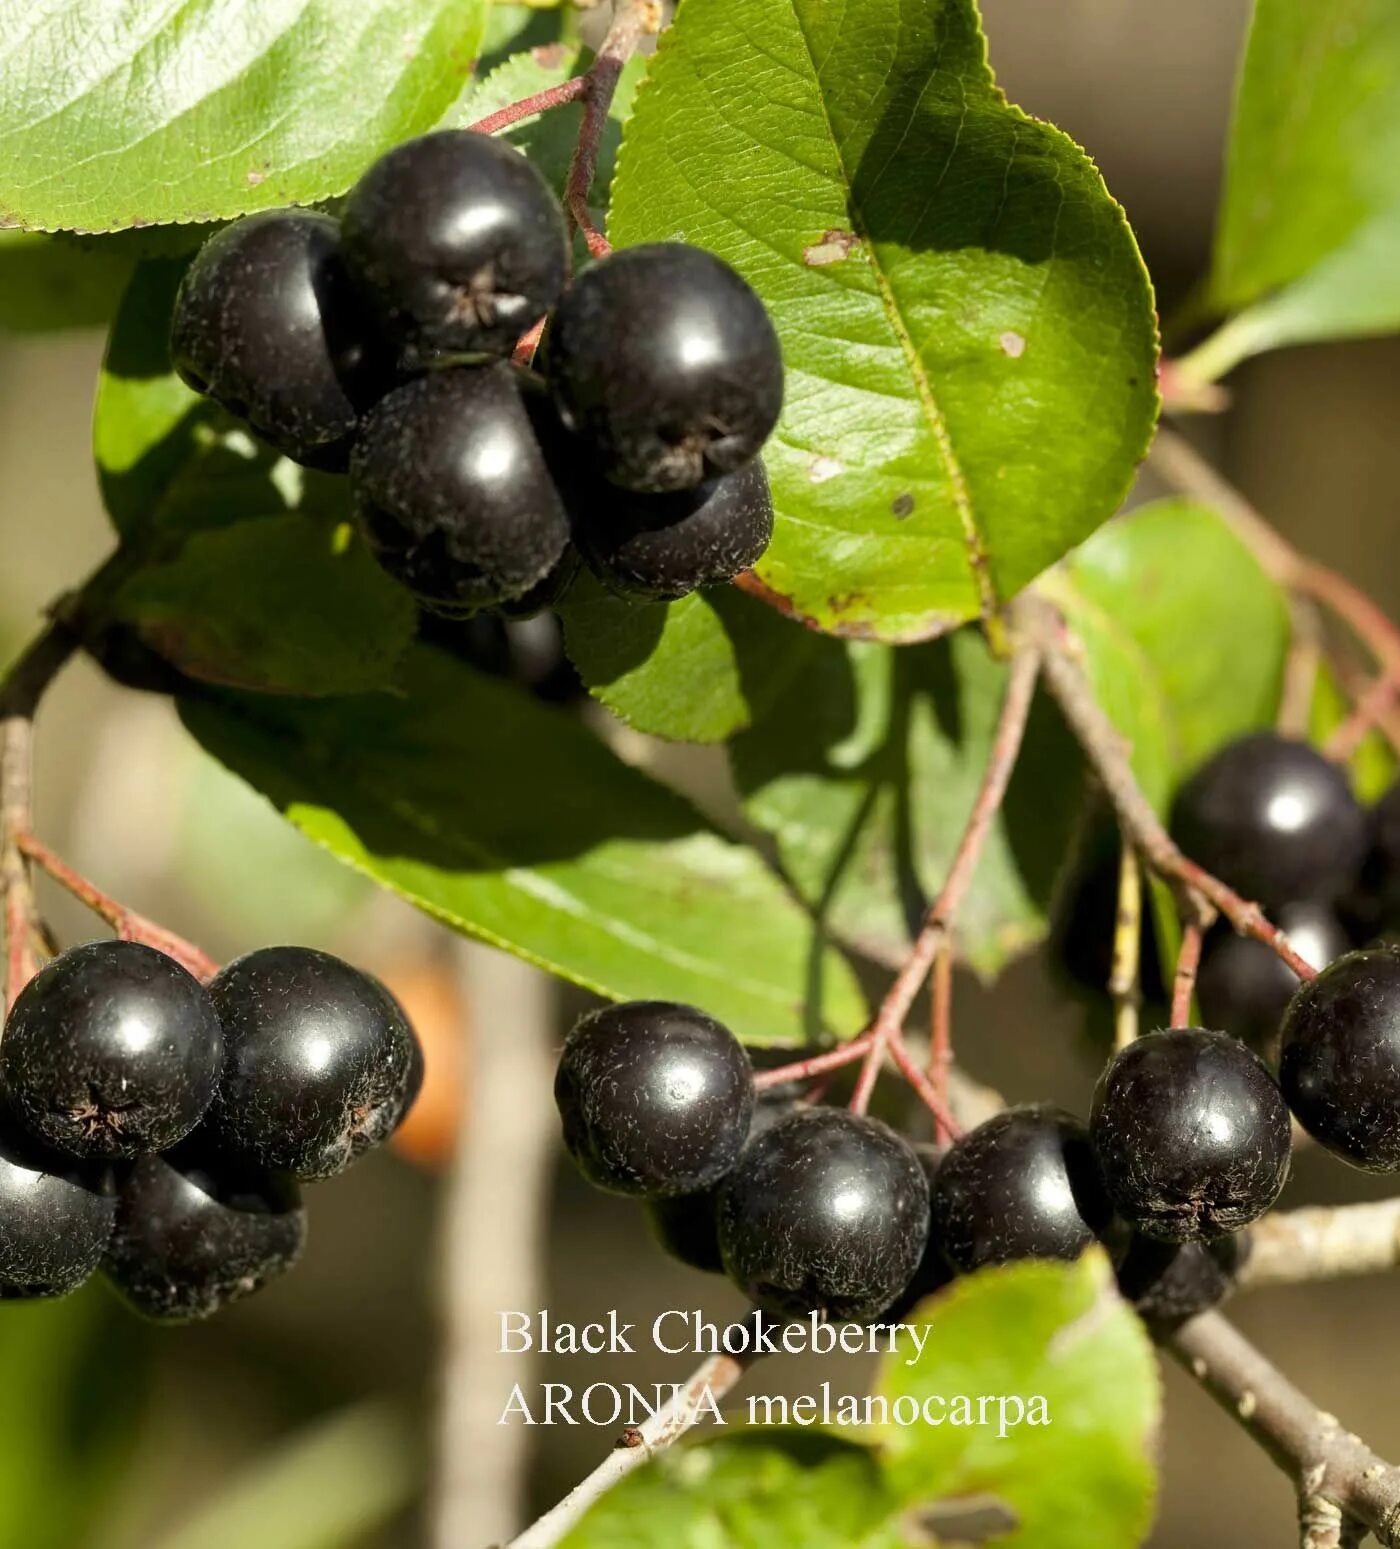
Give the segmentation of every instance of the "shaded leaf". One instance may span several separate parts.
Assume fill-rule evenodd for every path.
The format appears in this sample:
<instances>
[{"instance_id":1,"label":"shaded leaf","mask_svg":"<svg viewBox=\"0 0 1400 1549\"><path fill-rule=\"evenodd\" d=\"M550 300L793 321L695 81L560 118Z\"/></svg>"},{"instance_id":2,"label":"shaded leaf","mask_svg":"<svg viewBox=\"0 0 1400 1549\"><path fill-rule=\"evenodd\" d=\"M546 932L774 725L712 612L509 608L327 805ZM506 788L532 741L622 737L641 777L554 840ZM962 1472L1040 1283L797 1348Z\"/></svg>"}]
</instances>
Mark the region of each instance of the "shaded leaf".
<instances>
[{"instance_id":1,"label":"shaded leaf","mask_svg":"<svg viewBox=\"0 0 1400 1549\"><path fill-rule=\"evenodd\" d=\"M106 325L112 317L131 272L133 260L128 253L101 243L81 245L71 240L12 230L0 230L0 332L37 333Z\"/></svg>"},{"instance_id":2,"label":"shaded leaf","mask_svg":"<svg viewBox=\"0 0 1400 1549\"><path fill-rule=\"evenodd\" d=\"M409 653L399 692L315 702L226 697L182 706L188 726L209 751L263 792L308 836L445 922L608 996L671 998L704 1006L753 1044L794 1044L825 1030L849 1035L864 1021L864 1004L848 967L820 942L809 919L752 850L719 837L679 796L622 763L575 721L428 648Z\"/></svg>"},{"instance_id":3,"label":"shaded leaf","mask_svg":"<svg viewBox=\"0 0 1400 1549\"><path fill-rule=\"evenodd\" d=\"M811 0L687 0L661 42L624 137L608 228L618 245L681 237L735 263L766 301L781 338L788 370L785 414L765 454L778 513L777 534L757 571L795 610L829 631L907 641L943 631L1013 594L1107 518L1122 497L1155 419L1155 327L1150 289L1130 230L1091 163L1063 134L1009 106L993 82L972 0L874 0L855 8Z\"/></svg>"},{"instance_id":4,"label":"shaded leaf","mask_svg":"<svg viewBox=\"0 0 1400 1549\"><path fill-rule=\"evenodd\" d=\"M291 203L311 203L345 191L374 156L403 138L431 127L459 89L476 53L484 22L485 0L207 0L196 7L148 0L94 6L89 0L53 0L37 10L25 0L0 0L0 33L7 41L5 68L0 74L0 225L99 232L160 223L216 220Z\"/></svg>"},{"instance_id":5,"label":"shaded leaf","mask_svg":"<svg viewBox=\"0 0 1400 1549\"><path fill-rule=\"evenodd\" d=\"M1383 733L1373 728L1363 738L1350 762L1353 786L1359 799L1368 806L1377 801L1396 778L1397 756ZM1351 713L1352 705L1329 664L1324 660L1319 665L1315 679L1309 717L1308 738L1315 746L1322 746Z\"/></svg>"}]
</instances>

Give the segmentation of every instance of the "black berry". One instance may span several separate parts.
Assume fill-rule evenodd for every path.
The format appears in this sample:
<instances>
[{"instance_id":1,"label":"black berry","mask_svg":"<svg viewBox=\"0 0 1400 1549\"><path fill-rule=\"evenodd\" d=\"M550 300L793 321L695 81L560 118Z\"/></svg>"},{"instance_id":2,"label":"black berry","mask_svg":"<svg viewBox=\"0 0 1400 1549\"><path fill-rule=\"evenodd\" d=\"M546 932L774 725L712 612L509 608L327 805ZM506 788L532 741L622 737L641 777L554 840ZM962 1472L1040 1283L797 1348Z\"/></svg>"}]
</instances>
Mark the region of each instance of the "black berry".
<instances>
[{"instance_id":1,"label":"black berry","mask_svg":"<svg viewBox=\"0 0 1400 1549\"><path fill-rule=\"evenodd\" d=\"M214 1095L222 1054L220 1027L208 992L174 960L144 945L123 941L94 941L66 951L40 971L17 998L0 1045L0 1081L17 1118L38 1140L69 1153L89 1159L127 1158L170 1147L198 1123Z\"/></svg>"},{"instance_id":2,"label":"black berry","mask_svg":"<svg viewBox=\"0 0 1400 1549\"><path fill-rule=\"evenodd\" d=\"M299 210L276 210L243 217L212 236L199 251L180 285L172 321L171 352L174 365L186 383L247 422L282 454L312 466L343 471L359 414L389 385L389 374L371 331L362 325L359 304L344 268L337 225L326 216Z\"/></svg>"},{"instance_id":3,"label":"black berry","mask_svg":"<svg viewBox=\"0 0 1400 1549\"><path fill-rule=\"evenodd\" d=\"M1279 1072L1284 1095L1303 1128L1325 1147L1355 1166L1380 1173L1400 1170L1400 950L1383 947L1344 955L1297 991L1283 1022Z\"/></svg>"},{"instance_id":4,"label":"black berry","mask_svg":"<svg viewBox=\"0 0 1400 1549\"><path fill-rule=\"evenodd\" d=\"M1122 1217L1144 1234L1168 1242L1208 1239L1232 1233L1264 1213L1277 1198L1287 1178L1290 1152L1290 1120L1280 1090L1259 1057L1229 1034L1196 1029L1176 1029L1145 1035L1116 1055L1102 1074L1095 1093L1090 1132L1110 1195Z\"/></svg>"},{"instance_id":5,"label":"black berry","mask_svg":"<svg viewBox=\"0 0 1400 1549\"><path fill-rule=\"evenodd\" d=\"M251 1294L295 1263L304 1241L307 1221L294 1180L205 1154L198 1148L185 1147L169 1155L141 1157L121 1186L115 1227L103 1266L109 1279L136 1312L160 1321L185 1322L207 1317L229 1303Z\"/></svg>"},{"instance_id":6,"label":"black berry","mask_svg":"<svg viewBox=\"0 0 1400 1549\"><path fill-rule=\"evenodd\" d=\"M226 1052L218 1093L200 1133L200 1143L269 1169L312 1180L337 1174L365 1151L387 1138L402 1118L419 1068L414 1034L397 1003L377 981L330 954L303 947L276 947L257 950L229 964L209 986L224 1032Z\"/></svg>"},{"instance_id":7,"label":"black berry","mask_svg":"<svg viewBox=\"0 0 1400 1549\"><path fill-rule=\"evenodd\" d=\"M381 564L414 592L425 606L453 614L522 596L547 577L561 559L569 540L569 525L521 394L521 379L505 365L444 370L413 381L389 395L366 417L352 457L352 477L361 524Z\"/></svg>"},{"instance_id":8,"label":"black berry","mask_svg":"<svg viewBox=\"0 0 1400 1549\"><path fill-rule=\"evenodd\" d=\"M699 588L729 581L760 559L773 534L773 513L767 480L761 461L755 460L739 470L704 483L694 490L652 495L625 492L601 480L579 481L580 498L570 498L578 544L590 569L611 589L625 595L657 599L677 599Z\"/></svg>"},{"instance_id":9,"label":"black berry","mask_svg":"<svg viewBox=\"0 0 1400 1549\"><path fill-rule=\"evenodd\" d=\"M816 1311L835 1321L858 1321L880 1315L908 1285L921 1260L929 1229L928 1187L924 1169L909 1143L880 1121L830 1108L803 1108L783 1119L749 1147L721 1188L718 1206L719 1241L725 1267L733 1282L764 1311L794 1317Z\"/></svg>"},{"instance_id":10,"label":"black berry","mask_svg":"<svg viewBox=\"0 0 1400 1549\"><path fill-rule=\"evenodd\" d=\"M1357 935L1358 942L1377 932L1400 924L1400 783L1396 783L1385 793L1370 813L1370 846L1357 895L1347 902L1361 930Z\"/></svg>"},{"instance_id":11,"label":"black berry","mask_svg":"<svg viewBox=\"0 0 1400 1549\"><path fill-rule=\"evenodd\" d=\"M1117 1269L1118 1290L1153 1329L1166 1332L1222 1301L1232 1290L1236 1273L1247 1255L1247 1237L1229 1236L1206 1242L1169 1243L1134 1234Z\"/></svg>"},{"instance_id":12,"label":"black berry","mask_svg":"<svg viewBox=\"0 0 1400 1549\"><path fill-rule=\"evenodd\" d=\"M1248 897L1272 909L1305 900L1335 901L1355 884L1367 847L1367 819L1351 791L1345 773L1310 746L1266 732L1241 739L1222 749L1182 787L1174 808L1172 832L1186 854Z\"/></svg>"},{"instance_id":13,"label":"black berry","mask_svg":"<svg viewBox=\"0 0 1400 1549\"><path fill-rule=\"evenodd\" d=\"M724 1026L694 1007L663 1002L641 1001L599 1009L579 1020L566 1041L556 1073L554 1091L568 1151L587 1178L610 1192L652 1197L688 1194L713 1186L735 1164L746 1141L755 1101L747 1052Z\"/></svg>"},{"instance_id":14,"label":"black berry","mask_svg":"<svg viewBox=\"0 0 1400 1549\"><path fill-rule=\"evenodd\" d=\"M1113 1213L1086 1130L1074 1117L1057 1108L1041 1105L1006 1109L956 1141L941 1163L933 1191L931 1232L948 1264L960 1273L1025 1258L1073 1259L1113 1225Z\"/></svg>"},{"instance_id":15,"label":"black berry","mask_svg":"<svg viewBox=\"0 0 1400 1549\"><path fill-rule=\"evenodd\" d=\"M395 147L371 166L348 196L341 219L346 258L363 293L402 345L407 363L421 366L444 354L479 353L508 354L518 339L554 304L568 277L568 248L562 210L544 178L520 152L506 142L462 129L428 134Z\"/></svg>"},{"instance_id":16,"label":"black berry","mask_svg":"<svg viewBox=\"0 0 1400 1549\"><path fill-rule=\"evenodd\" d=\"M109 1243L115 1218L116 1197L106 1168L90 1168L41 1147L9 1125L0 1135L0 1300L60 1296L75 1289L93 1273Z\"/></svg>"},{"instance_id":17,"label":"black berry","mask_svg":"<svg viewBox=\"0 0 1400 1549\"><path fill-rule=\"evenodd\" d=\"M930 1228L922 1255L912 1278L895 1302L881 1313L878 1322L897 1323L905 1320L921 1301L947 1286L955 1277L942 1251L941 1244L932 1223L933 1197L941 1164L947 1154L947 1149L928 1143L915 1143L913 1148L924 1171L930 1194Z\"/></svg>"},{"instance_id":18,"label":"black berry","mask_svg":"<svg viewBox=\"0 0 1400 1549\"><path fill-rule=\"evenodd\" d=\"M1208 936L1196 985L1202 1018L1208 1026L1234 1034L1267 1059L1275 1057L1282 1018L1299 984L1298 978L1270 946L1251 937L1241 936L1223 921ZM1330 905L1303 903L1282 908L1273 920L1287 935L1292 946L1307 961L1319 970L1347 951L1351 944L1345 927Z\"/></svg>"},{"instance_id":19,"label":"black berry","mask_svg":"<svg viewBox=\"0 0 1400 1549\"><path fill-rule=\"evenodd\" d=\"M778 419L783 394L783 370L777 337L762 302L741 277L716 256L685 244L667 243L625 249L583 271L565 295L550 324L547 357L550 384L565 425L578 436L606 478L625 488L648 493L692 489L707 479L735 471L759 452Z\"/></svg>"},{"instance_id":20,"label":"black berry","mask_svg":"<svg viewBox=\"0 0 1400 1549\"><path fill-rule=\"evenodd\" d=\"M695 1193L648 1200L643 1208L655 1238L664 1253L700 1271L719 1273L724 1269L719 1246L716 1210L720 1183ZM759 1094L755 1103L746 1142L746 1147L796 1108L796 1100L785 1092Z\"/></svg>"}]
</instances>

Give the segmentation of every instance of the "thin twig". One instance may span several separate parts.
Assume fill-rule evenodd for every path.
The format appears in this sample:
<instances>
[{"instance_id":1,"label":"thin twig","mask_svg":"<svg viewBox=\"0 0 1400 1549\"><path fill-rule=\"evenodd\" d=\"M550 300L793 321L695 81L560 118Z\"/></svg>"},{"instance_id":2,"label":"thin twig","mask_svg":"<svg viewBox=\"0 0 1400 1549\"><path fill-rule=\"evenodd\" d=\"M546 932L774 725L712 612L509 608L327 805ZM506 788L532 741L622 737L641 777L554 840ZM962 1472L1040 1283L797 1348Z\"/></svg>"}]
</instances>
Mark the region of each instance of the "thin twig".
<instances>
[{"instance_id":1,"label":"thin twig","mask_svg":"<svg viewBox=\"0 0 1400 1549\"><path fill-rule=\"evenodd\" d=\"M491 134L549 110L583 98L589 90L588 74L576 76L498 109L466 126L471 131L484 134Z\"/></svg>"},{"instance_id":2,"label":"thin twig","mask_svg":"<svg viewBox=\"0 0 1400 1549\"><path fill-rule=\"evenodd\" d=\"M947 1103L950 1072L953 1060L952 1036L953 954L950 941L945 939L935 960L932 977L930 1016L930 1047L928 1070L930 1082L941 1101ZM938 1144L947 1144L951 1138L941 1120L935 1118L935 1138Z\"/></svg>"},{"instance_id":3,"label":"thin twig","mask_svg":"<svg viewBox=\"0 0 1400 1549\"><path fill-rule=\"evenodd\" d=\"M1112 962L1108 987L1114 1010L1114 1048L1119 1051L1138 1038L1141 997L1140 966L1142 927L1142 887L1141 868L1136 849L1125 837L1121 844Z\"/></svg>"},{"instance_id":4,"label":"thin twig","mask_svg":"<svg viewBox=\"0 0 1400 1549\"><path fill-rule=\"evenodd\" d=\"M1192 1026L1191 1012L1204 938L1204 927L1201 919L1191 919L1183 922L1182 935L1174 977L1170 1017L1171 1025L1177 1029Z\"/></svg>"},{"instance_id":5,"label":"thin twig","mask_svg":"<svg viewBox=\"0 0 1400 1549\"><path fill-rule=\"evenodd\" d=\"M1384 1546L1400 1545L1400 1471L1389 1465L1331 1415L1320 1410L1218 1312L1211 1311L1190 1320L1169 1337L1167 1348L1227 1412L1231 1414L1292 1478L1299 1493L1304 1549L1330 1549L1326 1536L1308 1536L1307 1522L1323 1523L1326 1514L1318 1512L1316 1502L1330 1502L1343 1516L1369 1529ZM1345 1538L1332 1537L1330 1547L1345 1543Z\"/></svg>"},{"instance_id":6,"label":"thin twig","mask_svg":"<svg viewBox=\"0 0 1400 1549\"><path fill-rule=\"evenodd\" d=\"M1331 1207L1311 1207L1272 1213L1250 1227L1248 1252L1236 1275L1241 1290L1279 1284L1291 1284L1388 1271L1400 1265L1400 1198Z\"/></svg>"},{"instance_id":7,"label":"thin twig","mask_svg":"<svg viewBox=\"0 0 1400 1549\"><path fill-rule=\"evenodd\" d=\"M594 221L586 199L581 196L574 196L570 203L570 210L577 228L583 237L591 257L598 259L608 256L612 251L611 245Z\"/></svg>"},{"instance_id":8,"label":"thin twig","mask_svg":"<svg viewBox=\"0 0 1400 1549\"><path fill-rule=\"evenodd\" d=\"M1291 639L1285 659L1276 728L1280 735L1295 739L1305 739L1308 735L1319 670L1323 653L1322 632L1317 605L1307 598L1294 596L1290 599Z\"/></svg>"},{"instance_id":9,"label":"thin twig","mask_svg":"<svg viewBox=\"0 0 1400 1549\"><path fill-rule=\"evenodd\" d=\"M1381 673L1361 694L1349 715L1335 729L1327 740L1324 751L1328 758L1339 764L1349 763L1371 731L1380 729L1388 735L1394 728L1386 713L1394 706L1400 687L1395 676L1388 670Z\"/></svg>"},{"instance_id":10,"label":"thin twig","mask_svg":"<svg viewBox=\"0 0 1400 1549\"><path fill-rule=\"evenodd\" d=\"M837 1048L779 1067L756 1073L754 1080L755 1089L761 1090L825 1075L855 1061L865 1055L875 1040L876 1034L873 1028Z\"/></svg>"},{"instance_id":11,"label":"thin twig","mask_svg":"<svg viewBox=\"0 0 1400 1549\"><path fill-rule=\"evenodd\" d=\"M755 1357L718 1355L705 1360L662 1409L632 1430L582 1482L554 1507L510 1543L507 1549L552 1549L607 1490L659 1452L667 1448L702 1418L701 1406L707 1395L717 1402L737 1384Z\"/></svg>"}]
</instances>

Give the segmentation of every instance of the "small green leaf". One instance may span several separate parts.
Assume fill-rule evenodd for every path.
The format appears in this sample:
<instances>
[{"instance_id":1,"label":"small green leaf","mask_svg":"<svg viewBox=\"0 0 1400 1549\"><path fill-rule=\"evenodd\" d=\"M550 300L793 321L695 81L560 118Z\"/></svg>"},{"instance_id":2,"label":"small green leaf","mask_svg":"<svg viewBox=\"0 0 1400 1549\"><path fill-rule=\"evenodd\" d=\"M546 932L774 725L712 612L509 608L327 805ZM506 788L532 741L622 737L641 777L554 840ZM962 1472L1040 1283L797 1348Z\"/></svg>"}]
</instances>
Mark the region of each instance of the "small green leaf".
<instances>
[{"instance_id":1,"label":"small green leaf","mask_svg":"<svg viewBox=\"0 0 1400 1549\"><path fill-rule=\"evenodd\" d=\"M945 1416L944 1424L890 1424L880 1429L881 1456L889 1483L934 1527L977 1500L991 1516L999 1508L1007 1529L993 1541L1006 1549L1130 1549L1144 1539L1152 1516L1156 1474L1150 1460L1160 1415L1160 1391L1153 1351L1140 1322L1117 1294L1106 1257L1096 1248L1075 1264L1029 1262L980 1272L924 1304L915 1315L930 1326L925 1352L910 1365L911 1345L883 1359L875 1390L893 1401L906 1396ZM989 1396L991 1424L950 1424L957 1395L970 1399L975 1414L980 1397ZM1046 1423L1031 1423L1036 1398L1043 1400ZM1000 1417L1018 1412L1024 1423L1003 1429Z\"/></svg>"},{"instance_id":2,"label":"small green leaf","mask_svg":"<svg viewBox=\"0 0 1400 1549\"><path fill-rule=\"evenodd\" d=\"M1397 757L1388 740L1379 730L1372 729L1365 735L1350 762L1353 786L1359 799L1366 805L1374 804L1385 792L1396 778ZM1328 662L1322 661L1314 681L1308 728L1308 739L1316 746L1322 746L1336 729L1348 718L1352 705Z\"/></svg>"},{"instance_id":3,"label":"small green leaf","mask_svg":"<svg viewBox=\"0 0 1400 1549\"><path fill-rule=\"evenodd\" d=\"M885 1485L873 1456L863 1448L817 1432L773 1429L667 1451L605 1495L561 1542L560 1549L904 1549L907 1541L893 1520L898 1504Z\"/></svg>"},{"instance_id":4,"label":"small green leaf","mask_svg":"<svg viewBox=\"0 0 1400 1549\"><path fill-rule=\"evenodd\" d=\"M36 333L106 325L111 320L131 272L133 260L129 253L100 241L82 245L74 240L12 230L0 230L0 332Z\"/></svg>"},{"instance_id":5,"label":"small green leaf","mask_svg":"<svg viewBox=\"0 0 1400 1549\"><path fill-rule=\"evenodd\" d=\"M757 571L795 612L831 632L905 642L945 631L1008 598L1108 517L1122 498L1154 424L1156 339L1151 290L1129 227L1088 158L1061 133L1010 106L994 83L972 0L869 0L857 7L814 0L686 0L658 49L624 135L608 230L618 245L679 238L715 251L740 269L766 302L781 338L787 367L787 406L765 454L778 514L776 537Z\"/></svg>"},{"instance_id":6,"label":"small green leaf","mask_svg":"<svg viewBox=\"0 0 1400 1549\"><path fill-rule=\"evenodd\" d=\"M186 723L207 749L260 790L312 839L443 921L612 998L669 998L702 1005L753 1044L797 1044L824 1033L851 1034L865 1021L864 1003L848 966L822 943L809 918L751 849L719 837L682 798L617 759L579 723L432 650L420 648L408 656L397 692L321 701L231 697L184 704Z\"/></svg>"},{"instance_id":7,"label":"small green leaf","mask_svg":"<svg viewBox=\"0 0 1400 1549\"><path fill-rule=\"evenodd\" d=\"M0 33L7 41L4 72L0 72L0 225L101 232L152 224L226 219L253 210L315 202L345 191L372 158L401 139L430 128L455 96L474 59L484 27L485 0L208 0L198 5L139 0L95 6L88 0L53 0L37 11L28 0L0 0Z\"/></svg>"},{"instance_id":8,"label":"small green leaf","mask_svg":"<svg viewBox=\"0 0 1400 1549\"><path fill-rule=\"evenodd\" d=\"M1400 236L1400 10L1389 0L1257 0L1238 88L1209 298L1220 311L1240 313L1181 364L1191 375L1212 380L1252 353L1293 343L1381 332L1400 327L1400 270L1393 259Z\"/></svg>"},{"instance_id":9,"label":"small green leaf","mask_svg":"<svg viewBox=\"0 0 1400 1549\"><path fill-rule=\"evenodd\" d=\"M900 963L928 905L942 886L986 769L1007 674L973 631L959 631L950 640L903 648L841 643L791 631L805 647L800 669L788 676L773 703L732 745L733 770L750 819L773 835L792 882L840 939L881 962ZM987 977L1044 937L1051 894L1073 835L1081 800L1081 758L1057 719L1042 701L1033 714L1027 745L956 922L959 956Z\"/></svg>"},{"instance_id":10,"label":"small green leaf","mask_svg":"<svg viewBox=\"0 0 1400 1549\"><path fill-rule=\"evenodd\" d=\"M669 603L640 603L619 598L585 575L572 586L561 609L568 653L593 696L637 730L672 739L703 743L722 741L740 730L788 691L801 664L821 646L819 638L731 588L716 588Z\"/></svg>"},{"instance_id":11,"label":"small green leaf","mask_svg":"<svg viewBox=\"0 0 1400 1549\"><path fill-rule=\"evenodd\" d=\"M111 618L133 625L148 645L191 677L211 683L283 693L316 695L354 693L387 686L416 629L417 610L409 594L381 570L362 543L342 521L296 512L244 521L192 535L172 561L145 567L123 584L107 606Z\"/></svg>"}]
</instances>

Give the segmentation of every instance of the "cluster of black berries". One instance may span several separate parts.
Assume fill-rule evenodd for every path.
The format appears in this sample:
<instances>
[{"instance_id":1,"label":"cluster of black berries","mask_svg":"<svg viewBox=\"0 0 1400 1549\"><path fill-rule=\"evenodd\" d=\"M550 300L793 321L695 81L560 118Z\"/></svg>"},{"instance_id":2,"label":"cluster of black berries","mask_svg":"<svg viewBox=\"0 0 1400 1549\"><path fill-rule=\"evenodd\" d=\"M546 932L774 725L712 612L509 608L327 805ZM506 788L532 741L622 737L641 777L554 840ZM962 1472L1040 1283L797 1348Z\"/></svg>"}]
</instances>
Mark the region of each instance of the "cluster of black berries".
<instances>
[{"instance_id":1,"label":"cluster of black berries","mask_svg":"<svg viewBox=\"0 0 1400 1549\"><path fill-rule=\"evenodd\" d=\"M423 1079L421 1050L398 1004L376 980L331 955L299 947L263 948L231 963L206 988L173 959L140 943L101 940L70 949L45 966L19 995L0 1041L0 1298L65 1295L100 1268L135 1311L156 1319L188 1322L255 1291L295 1262L307 1229L297 1183L335 1175L395 1130Z\"/></svg>"},{"instance_id":2,"label":"cluster of black berries","mask_svg":"<svg viewBox=\"0 0 1400 1549\"><path fill-rule=\"evenodd\" d=\"M772 507L759 453L782 407L783 372L777 339L761 300L729 266L703 250L672 242L627 249L590 266L570 285L567 229L558 201L538 171L510 145L466 131L441 131L399 145L371 167L347 197L340 219L303 210L266 211L234 222L205 243L182 282L173 317L171 353L179 373L288 457L313 467L350 474L359 522L380 562L433 611L457 617L486 607L528 613L557 601L583 559L610 588L627 595L667 599L731 578L758 560L772 535ZM537 360L542 376L509 363L519 339L549 315Z\"/></svg>"}]
</instances>

